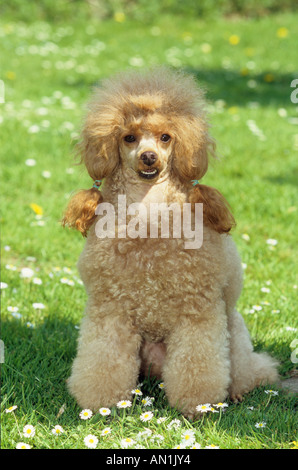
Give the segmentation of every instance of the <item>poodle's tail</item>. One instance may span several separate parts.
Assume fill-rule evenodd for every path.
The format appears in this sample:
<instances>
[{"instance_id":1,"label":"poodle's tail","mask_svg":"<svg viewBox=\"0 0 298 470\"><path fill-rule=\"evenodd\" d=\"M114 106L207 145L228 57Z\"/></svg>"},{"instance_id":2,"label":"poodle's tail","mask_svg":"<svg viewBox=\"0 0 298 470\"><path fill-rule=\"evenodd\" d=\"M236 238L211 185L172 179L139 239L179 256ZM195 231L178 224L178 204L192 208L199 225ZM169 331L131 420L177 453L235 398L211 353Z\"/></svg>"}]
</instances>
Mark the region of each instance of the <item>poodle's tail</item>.
<instances>
[{"instance_id":1,"label":"poodle's tail","mask_svg":"<svg viewBox=\"0 0 298 470\"><path fill-rule=\"evenodd\" d=\"M67 207L61 222L63 226L67 226L71 228L74 228L81 232L83 236L87 236L87 233L89 229L94 222L96 217L95 211L98 204L102 202L102 196L100 191L96 188L92 188L88 190L82 190L72 197Z\"/></svg>"},{"instance_id":2,"label":"poodle's tail","mask_svg":"<svg viewBox=\"0 0 298 470\"><path fill-rule=\"evenodd\" d=\"M279 380L278 371L278 361L273 358L264 352L260 353L254 352L249 333L242 317L235 309L229 317L230 346L231 354L231 373L230 396L237 399L257 386L269 384L278 384Z\"/></svg>"}]
</instances>

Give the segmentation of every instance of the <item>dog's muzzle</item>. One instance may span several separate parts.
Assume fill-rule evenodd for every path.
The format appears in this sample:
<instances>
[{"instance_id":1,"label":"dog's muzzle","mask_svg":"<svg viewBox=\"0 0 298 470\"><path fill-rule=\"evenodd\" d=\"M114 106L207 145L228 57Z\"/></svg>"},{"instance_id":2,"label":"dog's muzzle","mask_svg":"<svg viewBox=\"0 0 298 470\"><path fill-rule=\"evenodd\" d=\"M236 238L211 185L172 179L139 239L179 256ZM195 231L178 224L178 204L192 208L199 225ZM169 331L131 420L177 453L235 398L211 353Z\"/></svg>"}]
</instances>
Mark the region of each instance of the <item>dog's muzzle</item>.
<instances>
[{"instance_id":1,"label":"dog's muzzle","mask_svg":"<svg viewBox=\"0 0 298 470\"><path fill-rule=\"evenodd\" d=\"M158 161L158 157L156 153L152 151L146 151L141 154L140 159L143 165L143 168L139 169L138 173L140 177L147 179L152 179L156 177L158 175L159 171L157 167L153 167L154 164Z\"/></svg>"}]
</instances>

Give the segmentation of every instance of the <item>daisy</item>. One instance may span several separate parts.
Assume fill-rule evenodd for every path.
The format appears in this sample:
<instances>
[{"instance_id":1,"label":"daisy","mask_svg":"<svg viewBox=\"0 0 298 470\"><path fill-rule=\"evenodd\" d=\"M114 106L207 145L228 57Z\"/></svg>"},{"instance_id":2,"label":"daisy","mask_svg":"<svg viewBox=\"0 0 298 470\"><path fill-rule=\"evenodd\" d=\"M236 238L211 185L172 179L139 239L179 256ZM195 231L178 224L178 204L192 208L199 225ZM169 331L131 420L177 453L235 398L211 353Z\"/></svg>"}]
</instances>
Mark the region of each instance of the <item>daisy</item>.
<instances>
[{"instance_id":1,"label":"daisy","mask_svg":"<svg viewBox=\"0 0 298 470\"><path fill-rule=\"evenodd\" d=\"M12 312L11 314L14 318L19 319L23 316L22 315L20 312Z\"/></svg>"},{"instance_id":2,"label":"daisy","mask_svg":"<svg viewBox=\"0 0 298 470\"><path fill-rule=\"evenodd\" d=\"M111 433L111 428L108 427L108 428L103 429L101 433L101 436L106 436L106 435Z\"/></svg>"},{"instance_id":3,"label":"daisy","mask_svg":"<svg viewBox=\"0 0 298 470\"><path fill-rule=\"evenodd\" d=\"M23 433L24 437L33 437L35 434L35 430L34 426L30 425L25 425L23 429Z\"/></svg>"},{"instance_id":4,"label":"daisy","mask_svg":"<svg viewBox=\"0 0 298 470\"><path fill-rule=\"evenodd\" d=\"M161 389L165 388L164 387L164 383L162 382L157 386Z\"/></svg>"},{"instance_id":5,"label":"daisy","mask_svg":"<svg viewBox=\"0 0 298 470\"><path fill-rule=\"evenodd\" d=\"M228 407L228 404L226 403L222 403L220 402L214 405L216 408L223 408Z\"/></svg>"},{"instance_id":6,"label":"daisy","mask_svg":"<svg viewBox=\"0 0 298 470\"><path fill-rule=\"evenodd\" d=\"M195 442L195 438L194 431L190 430L186 430L188 431L184 431L181 436L183 445L184 444L187 445L193 444Z\"/></svg>"},{"instance_id":7,"label":"daisy","mask_svg":"<svg viewBox=\"0 0 298 470\"><path fill-rule=\"evenodd\" d=\"M9 306L8 305L7 310L12 313L18 312L19 308L18 307Z\"/></svg>"},{"instance_id":8,"label":"daisy","mask_svg":"<svg viewBox=\"0 0 298 470\"><path fill-rule=\"evenodd\" d=\"M41 285L42 284L42 280L40 278L34 277L33 279L33 283L37 285Z\"/></svg>"},{"instance_id":9,"label":"daisy","mask_svg":"<svg viewBox=\"0 0 298 470\"><path fill-rule=\"evenodd\" d=\"M36 160L34 159L27 159L25 162L26 165L31 167L36 165Z\"/></svg>"},{"instance_id":10,"label":"daisy","mask_svg":"<svg viewBox=\"0 0 298 470\"><path fill-rule=\"evenodd\" d=\"M179 444L172 448L175 449L185 449L185 445L182 443L180 444Z\"/></svg>"},{"instance_id":11,"label":"daisy","mask_svg":"<svg viewBox=\"0 0 298 470\"><path fill-rule=\"evenodd\" d=\"M259 290L261 290L261 292L266 293L270 293L270 289L267 287L263 287Z\"/></svg>"},{"instance_id":12,"label":"daisy","mask_svg":"<svg viewBox=\"0 0 298 470\"><path fill-rule=\"evenodd\" d=\"M153 417L153 413L151 411L147 411L149 412L142 413L140 416L141 421L143 421L143 422L151 420Z\"/></svg>"},{"instance_id":13,"label":"daisy","mask_svg":"<svg viewBox=\"0 0 298 470\"><path fill-rule=\"evenodd\" d=\"M258 428L262 428L266 427L266 422L259 422L255 424L255 427Z\"/></svg>"},{"instance_id":14,"label":"daisy","mask_svg":"<svg viewBox=\"0 0 298 470\"><path fill-rule=\"evenodd\" d=\"M17 269L16 266L15 266L11 264L6 264L5 267L7 270L15 271Z\"/></svg>"},{"instance_id":15,"label":"daisy","mask_svg":"<svg viewBox=\"0 0 298 470\"><path fill-rule=\"evenodd\" d=\"M87 447L92 449L95 448L96 448L98 442L98 438L95 436L91 434L89 434L84 438L84 442Z\"/></svg>"},{"instance_id":16,"label":"daisy","mask_svg":"<svg viewBox=\"0 0 298 470\"><path fill-rule=\"evenodd\" d=\"M188 448L193 449L201 449L201 445L199 443L195 442Z\"/></svg>"},{"instance_id":17,"label":"daisy","mask_svg":"<svg viewBox=\"0 0 298 470\"><path fill-rule=\"evenodd\" d=\"M16 449L29 449L31 448L30 445L27 444L23 442L20 442L16 444Z\"/></svg>"},{"instance_id":18,"label":"daisy","mask_svg":"<svg viewBox=\"0 0 298 470\"><path fill-rule=\"evenodd\" d=\"M137 388L137 389L131 391L132 394L136 395L141 396L142 394L141 390Z\"/></svg>"},{"instance_id":19,"label":"daisy","mask_svg":"<svg viewBox=\"0 0 298 470\"><path fill-rule=\"evenodd\" d=\"M200 412L205 413L209 411L211 411L211 405L208 403L205 404L196 406L196 410Z\"/></svg>"},{"instance_id":20,"label":"daisy","mask_svg":"<svg viewBox=\"0 0 298 470\"><path fill-rule=\"evenodd\" d=\"M121 448L126 448L130 447L135 444L135 441L131 438L125 438L121 440L120 445L121 443Z\"/></svg>"},{"instance_id":21,"label":"daisy","mask_svg":"<svg viewBox=\"0 0 298 470\"><path fill-rule=\"evenodd\" d=\"M272 390L265 390L266 395L267 394L274 395L274 396L278 395L278 391Z\"/></svg>"},{"instance_id":22,"label":"daisy","mask_svg":"<svg viewBox=\"0 0 298 470\"><path fill-rule=\"evenodd\" d=\"M276 239L267 239L266 242L267 244L272 246L276 246L278 242Z\"/></svg>"},{"instance_id":23,"label":"daisy","mask_svg":"<svg viewBox=\"0 0 298 470\"><path fill-rule=\"evenodd\" d=\"M137 437L138 439L143 438L149 438L152 434L152 430L151 430L147 428L146 427L144 431L140 431L137 435Z\"/></svg>"},{"instance_id":24,"label":"daisy","mask_svg":"<svg viewBox=\"0 0 298 470\"><path fill-rule=\"evenodd\" d=\"M20 273L20 277L23 278L29 278L33 277L34 273L34 271L30 268L24 267L26 268L22 268Z\"/></svg>"},{"instance_id":25,"label":"daisy","mask_svg":"<svg viewBox=\"0 0 298 470\"><path fill-rule=\"evenodd\" d=\"M91 410L89 409L83 409L80 413L79 415L81 419L86 420L91 418L93 414Z\"/></svg>"},{"instance_id":26,"label":"daisy","mask_svg":"<svg viewBox=\"0 0 298 470\"><path fill-rule=\"evenodd\" d=\"M157 423L160 424L166 421L168 419L165 417L161 417L157 419Z\"/></svg>"},{"instance_id":27,"label":"daisy","mask_svg":"<svg viewBox=\"0 0 298 470\"><path fill-rule=\"evenodd\" d=\"M205 447L205 449L219 449L219 447L214 445L215 444L211 444L211 445Z\"/></svg>"},{"instance_id":28,"label":"daisy","mask_svg":"<svg viewBox=\"0 0 298 470\"><path fill-rule=\"evenodd\" d=\"M127 400L123 400L121 401L120 401L117 403L117 407L120 408L124 408L131 407L132 405L131 401Z\"/></svg>"},{"instance_id":29,"label":"daisy","mask_svg":"<svg viewBox=\"0 0 298 470\"><path fill-rule=\"evenodd\" d=\"M16 408L17 410L17 405L14 405L5 410L6 413L9 413L15 410Z\"/></svg>"},{"instance_id":30,"label":"daisy","mask_svg":"<svg viewBox=\"0 0 298 470\"><path fill-rule=\"evenodd\" d=\"M175 419L173 420L168 424L167 428L168 430L173 429L171 428L178 429L181 425L181 421L179 419Z\"/></svg>"},{"instance_id":31,"label":"daisy","mask_svg":"<svg viewBox=\"0 0 298 470\"><path fill-rule=\"evenodd\" d=\"M212 407L211 406L210 411L213 413L219 413L219 411Z\"/></svg>"},{"instance_id":32,"label":"daisy","mask_svg":"<svg viewBox=\"0 0 298 470\"><path fill-rule=\"evenodd\" d=\"M142 399L141 402L144 406L151 406L153 402L154 398L152 397L146 397Z\"/></svg>"},{"instance_id":33,"label":"daisy","mask_svg":"<svg viewBox=\"0 0 298 470\"><path fill-rule=\"evenodd\" d=\"M111 410L108 408L101 408L100 407L99 412L102 416L107 416L111 414Z\"/></svg>"},{"instance_id":34,"label":"daisy","mask_svg":"<svg viewBox=\"0 0 298 470\"><path fill-rule=\"evenodd\" d=\"M32 305L34 309L44 309L45 307L46 306L42 303L33 303Z\"/></svg>"},{"instance_id":35,"label":"daisy","mask_svg":"<svg viewBox=\"0 0 298 470\"><path fill-rule=\"evenodd\" d=\"M55 435L59 435L63 433L64 431L64 430L60 425L56 425L52 430L51 432Z\"/></svg>"}]
</instances>

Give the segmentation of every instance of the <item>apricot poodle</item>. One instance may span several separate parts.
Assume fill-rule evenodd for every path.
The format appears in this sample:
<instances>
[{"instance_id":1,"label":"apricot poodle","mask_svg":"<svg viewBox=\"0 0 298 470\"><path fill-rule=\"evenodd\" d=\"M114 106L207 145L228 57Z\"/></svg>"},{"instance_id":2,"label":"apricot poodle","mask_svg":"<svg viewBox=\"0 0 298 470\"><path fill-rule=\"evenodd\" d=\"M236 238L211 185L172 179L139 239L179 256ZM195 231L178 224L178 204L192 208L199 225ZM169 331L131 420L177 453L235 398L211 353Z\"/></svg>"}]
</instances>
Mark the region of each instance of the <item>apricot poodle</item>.
<instances>
[{"instance_id":1,"label":"apricot poodle","mask_svg":"<svg viewBox=\"0 0 298 470\"><path fill-rule=\"evenodd\" d=\"M162 378L169 403L189 417L194 417L198 404L223 402L228 396L235 400L258 385L277 382L277 362L266 354L254 352L248 331L235 305L242 289L242 271L240 259L230 233L234 219L222 195L216 189L199 183L208 168L208 154L213 153L215 145L209 134L203 93L192 76L162 68L143 72L126 72L104 82L94 91L83 128L80 146L81 159L95 183L91 189L81 191L71 199L64 215L63 224L77 229L87 238L78 266L88 297L86 309L81 325L77 353L67 387L81 407L97 410L100 406L111 406L123 399L129 399L141 372ZM161 235L160 221L157 236L150 236L148 225L141 233L141 217L130 235L124 231L132 220L131 208L141 208L148 208L145 220L154 204L167 208L174 203L176 208L192 207L191 228L200 218L195 208L203 207L202 243L196 248L185 247L188 236ZM127 220L119 215L119 195L127 211ZM107 226L114 221L116 227L113 233L104 230L103 219ZM173 211L168 210L169 226L174 228ZM110 207L114 210L113 217L106 217Z\"/></svg>"}]
</instances>

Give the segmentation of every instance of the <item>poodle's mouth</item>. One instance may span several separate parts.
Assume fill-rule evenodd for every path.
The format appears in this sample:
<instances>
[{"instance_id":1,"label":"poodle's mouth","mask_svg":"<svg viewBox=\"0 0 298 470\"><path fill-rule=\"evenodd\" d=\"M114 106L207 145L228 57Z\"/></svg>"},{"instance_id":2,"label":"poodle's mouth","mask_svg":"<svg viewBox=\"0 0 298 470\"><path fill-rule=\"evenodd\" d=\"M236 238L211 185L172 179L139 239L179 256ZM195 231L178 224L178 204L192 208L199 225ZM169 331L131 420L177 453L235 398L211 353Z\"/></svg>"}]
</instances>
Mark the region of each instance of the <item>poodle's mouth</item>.
<instances>
[{"instance_id":1,"label":"poodle's mouth","mask_svg":"<svg viewBox=\"0 0 298 470\"><path fill-rule=\"evenodd\" d=\"M159 172L157 168L151 168L153 169L140 170L139 169L138 174L140 177L149 180L147 179L152 179L156 177L157 176Z\"/></svg>"}]
</instances>

